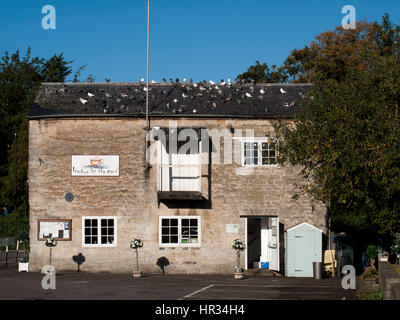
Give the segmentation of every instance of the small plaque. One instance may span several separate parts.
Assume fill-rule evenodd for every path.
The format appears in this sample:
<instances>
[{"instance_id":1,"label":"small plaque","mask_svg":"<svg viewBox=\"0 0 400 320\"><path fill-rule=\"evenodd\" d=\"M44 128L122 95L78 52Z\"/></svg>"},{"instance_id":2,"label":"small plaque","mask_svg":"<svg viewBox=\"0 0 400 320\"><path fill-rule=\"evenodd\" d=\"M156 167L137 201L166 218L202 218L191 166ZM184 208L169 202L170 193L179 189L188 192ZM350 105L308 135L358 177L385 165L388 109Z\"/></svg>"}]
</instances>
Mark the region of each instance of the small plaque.
<instances>
[{"instance_id":1,"label":"small plaque","mask_svg":"<svg viewBox=\"0 0 400 320\"><path fill-rule=\"evenodd\" d=\"M226 224L226 233L238 233L238 224Z\"/></svg>"}]
</instances>

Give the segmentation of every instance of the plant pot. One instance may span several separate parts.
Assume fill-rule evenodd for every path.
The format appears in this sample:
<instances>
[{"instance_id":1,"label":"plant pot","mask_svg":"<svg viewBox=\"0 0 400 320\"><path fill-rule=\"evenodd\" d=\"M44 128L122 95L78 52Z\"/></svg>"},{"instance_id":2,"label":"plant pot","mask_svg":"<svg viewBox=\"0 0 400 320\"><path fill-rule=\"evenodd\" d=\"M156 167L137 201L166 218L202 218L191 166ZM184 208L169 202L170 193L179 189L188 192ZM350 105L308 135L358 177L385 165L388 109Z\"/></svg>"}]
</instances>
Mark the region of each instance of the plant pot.
<instances>
[{"instance_id":1,"label":"plant pot","mask_svg":"<svg viewBox=\"0 0 400 320\"><path fill-rule=\"evenodd\" d=\"M135 278L139 278L142 277L142 272L140 271L134 271L133 274L134 279Z\"/></svg>"},{"instance_id":2,"label":"plant pot","mask_svg":"<svg viewBox=\"0 0 400 320\"><path fill-rule=\"evenodd\" d=\"M234 279L240 280L244 279L244 272L235 272L234 275Z\"/></svg>"},{"instance_id":3,"label":"plant pot","mask_svg":"<svg viewBox=\"0 0 400 320\"><path fill-rule=\"evenodd\" d=\"M23 263L19 262L18 267L18 271L20 272L24 271L28 272L29 270L29 262Z\"/></svg>"}]
</instances>

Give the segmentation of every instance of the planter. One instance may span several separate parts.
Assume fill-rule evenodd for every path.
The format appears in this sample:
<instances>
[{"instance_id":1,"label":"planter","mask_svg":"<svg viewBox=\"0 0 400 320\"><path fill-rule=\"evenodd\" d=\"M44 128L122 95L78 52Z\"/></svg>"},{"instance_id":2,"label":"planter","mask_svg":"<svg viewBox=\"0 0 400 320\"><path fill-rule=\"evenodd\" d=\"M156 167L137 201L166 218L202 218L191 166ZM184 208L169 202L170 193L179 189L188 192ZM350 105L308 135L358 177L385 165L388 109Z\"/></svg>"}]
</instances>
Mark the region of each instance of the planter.
<instances>
[{"instance_id":1,"label":"planter","mask_svg":"<svg viewBox=\"0 0 400 320\"><path fill-rule=\"evenodd\" d=\"M29 262L25 263L23 263L19 262L18 267L18 271L20 272L24 271L28 272L29 270Z\"/></svg>"},{"instance_id":2,"label":"planter","mask_svg":"<svg viewBox=\"0 0 400 320\"><path fill-rule=\"evenodd\" d=\"M389 256L387 255L379 255L379 261L389 261Z\"/></svg>"},{"instance_id":3,"label":"planter","mask_svg":"<svg viewBox=\"0 0 400 320\"><path fill-rule=\"evenodd\" d=\"M240 280L244 279L244 272L235 272L234 275L234 279Z\"/></svg>"},{"instance_id":4,"label":"planter","mask_svg":"<svg viewBox=\"0 0 400 320\"><path fill-rule=\"evenodd\" d=\"M133 274L134 279L135 278L139 278L142 277L142 272L140 271L134 271Z\"/></svg>"}]
</instances>

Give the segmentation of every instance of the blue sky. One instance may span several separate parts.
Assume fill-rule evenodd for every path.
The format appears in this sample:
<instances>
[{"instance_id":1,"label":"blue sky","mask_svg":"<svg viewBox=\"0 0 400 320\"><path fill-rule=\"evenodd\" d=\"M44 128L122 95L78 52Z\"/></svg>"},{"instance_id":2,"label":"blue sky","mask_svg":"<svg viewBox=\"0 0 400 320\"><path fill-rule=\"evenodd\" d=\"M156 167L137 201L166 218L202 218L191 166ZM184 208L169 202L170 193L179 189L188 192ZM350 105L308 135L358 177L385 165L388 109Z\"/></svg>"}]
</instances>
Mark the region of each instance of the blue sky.
<instances>
[{"instance_id":1,"label":"blue sky","mask_svg":"<svg viewBox=\"0 0 400 320\"><path fill-rule=\"evenodd\" d=\"M317 35L340 24L343 17L341 10L344 5L353 5L357 11L357 20L378 21L387 11L396 24L400 24L400 0L375 1L370 0L328 1L314 0L151 0L151 54L150 78L160 82L162 78L192 78L196 81L234 78L257 60L268 63L280 65L293 49L309 44ZM135 82L146 75L146 34L147 0L1 0L0 23L0 55L6 51L13 52L18 49L24 52L28 46L32 47L33 55L48 57L63 51L67 60L74 60L73 66L75 70L81 65L88 64L82 75L83 81L90 72L94 74L97 82L103 82L106 77L113 82ZM56 10L56 30L43 30L41 24L43 16L41 12L43 5L53 5Z\"/></svg>"}]
</instances>

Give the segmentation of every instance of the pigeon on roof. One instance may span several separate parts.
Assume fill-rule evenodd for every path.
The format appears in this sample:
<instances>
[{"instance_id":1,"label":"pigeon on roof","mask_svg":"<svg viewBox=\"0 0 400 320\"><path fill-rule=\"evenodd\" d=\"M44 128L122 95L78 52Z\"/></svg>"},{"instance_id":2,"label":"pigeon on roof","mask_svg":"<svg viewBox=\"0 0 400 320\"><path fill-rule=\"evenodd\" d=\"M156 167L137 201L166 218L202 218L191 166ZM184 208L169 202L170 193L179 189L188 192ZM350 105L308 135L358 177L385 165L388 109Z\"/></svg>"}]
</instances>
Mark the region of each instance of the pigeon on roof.
<instances>
[{"instance_id":1,"label":"pigeon on roof","mask_svg":"<svg viewBox=\"0 0 400 320\"><path fill-rule=\"evenodd\" d=\"M108 84L110 82L110 78L105 78L105 80Z\"/></svg>"},{"instance_id":2,"label":"pigeon on roof","mask_svg":"<svg viewBox=\"0 0 400 320\"><path fill-rule=\"evenodd\" d=\"M89 92L88 91L88 96L91 97L95 96L95 95Z\"/></svg>"},{"instance_id":3,"label":"pigeon on roof","mask_svg":"<svg viewBox=\"0 0 400 320\"><path fill-rule=\"evenodd\" d=\"M281 94L286 94L287 92L281 88L280 89Z\"/></svg>"},{"instance_id":4,"label":"pigeon on roof","mask_svg":"<svg viewBox=\"0 0 400 320\"><path fill-rule=\"evenodd\" d=\"M82 98L80 98L80 102L83 104L85 104L89 101Z\"/></svg>"},{"instance_id":5,"label":"pigeon on roof","mask_svg":"<svg viewBox=\"0 0 400 320\"><path fill-rule=\"evenodd\" d=\"M261 94L265 94L267 92L263 89L261 89L260 92Z\"/></svg>"},{"instance_id":6,"label":"pigeon on roof","mask_svg":"<svg viewBox=\"0 0 400 320\"><path fill-rule=\"evenodd\" d=\"M244 94L247 96L245 97L252 98L252 95L248 93Z\"/></svg>"},{"instance_id":7,"label":"pigeon on roof","mask_svg":"<svg viewBox=\"0 0 400 320\"><path fill-rule=\"evenodd\" d=\"M199 86L195 83L193 83L193 87L197 88Z\"/></svg>"},{"instance_id":8,"label":"pigeon on roof","mask_svg":"<svg viewBox=\"0 0 400 320\"><path fill-rule=\"evenodd\" d=\"M140 82L143 83L144 83L145 79L143 78L141 78Z\"/></svg>"},{"instance_id":9,"label":"pigeon on roof","mask_svg":"<svg viewBox=\"0 0 400 320\"><path fill-rule=\"evenodd\" d=\"M211 79L209 83L212 85L213 85L217 84L213 81Z\"/></svg>"}]
</instances>

